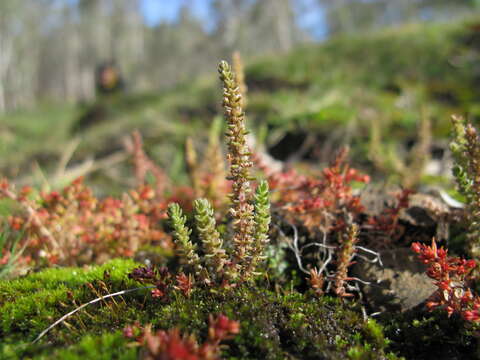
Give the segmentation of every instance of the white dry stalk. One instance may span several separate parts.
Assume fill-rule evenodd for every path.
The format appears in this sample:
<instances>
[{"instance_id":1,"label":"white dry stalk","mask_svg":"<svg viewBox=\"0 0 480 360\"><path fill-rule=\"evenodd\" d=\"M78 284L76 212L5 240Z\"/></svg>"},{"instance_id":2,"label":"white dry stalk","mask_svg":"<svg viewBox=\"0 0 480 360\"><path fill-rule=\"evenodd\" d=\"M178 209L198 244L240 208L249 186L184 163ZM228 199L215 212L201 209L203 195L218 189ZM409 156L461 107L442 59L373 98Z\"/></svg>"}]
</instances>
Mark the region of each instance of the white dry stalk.
<instances>
[{"instance_id":1,"label":"white dry stalk","mask_svg":"<svg viewBox=\"0 0 480 360\"><path fill-rule=\"evenodd\" d=\"M32 206L26 202L19 202L17 194L8 189L0 190L4 195L6 197L18 202L25 210L29 216L29 222L32 221L34 225L38 226L40 232L42 236L46 237L53 246L59 251L61 256L63 256L63 252L57 240L52 234L43 224L38 215L36 210ZM27 244L30 240L30 237L27 241Z\"/></svg>"},{"instance_id":2,"label":"white dry stalk","mask_svg":"<svg viewBox=\"0 0 480 360\"><path fill-rule=\"evenodd\" d=\"M328 273L327 266L332 260L334 251L339 247L326 244L326 234L323 232L323 239L322 243L317 242L309 243L299 248L298 241L298 228L293 224L287 221L287 224L293 229L293 238L291 239L281 230L280 226L275 225L282 237L288 239L288 246L295 256L299 269L304 273L310 275L310 272L303 266L302 259L302 254L305 249L311 247L319 247L324 255L322 259L322 264L317 273L323 274L328 282L326 293L329 291L331 283L334 279L334 273ZM365 247L357 245L353 246L355 250L361 250L368 254L373 255L373 259L355 252L351 259L352 260L356 257L370 263L378 263L383 266L380 255L379 253ZM347 289L358 291L358 283L366 285L372 285L371 282L366 281L356 277L350 277L349 280L355 282L355 286L347 284Z\"/></svg>"},{"instance_id":3,"label":"white dry stalk","mask_svg":"<svg viewBox=\"0 0 480 360\"><path fill-rule=\"evenodd\" d=\"M105 295L92 300L88 302L83 304L70 312L64 315L44 330L32 341L32 345L37 342L47 333L53 328L64 321L68 318L87 306L98 302L108 298L111 298L117 296L144 289L155 288L155 285L151 285L149 286L145 286L132 289L123 290L118 292Z\"/></svg>"}]
</instances>

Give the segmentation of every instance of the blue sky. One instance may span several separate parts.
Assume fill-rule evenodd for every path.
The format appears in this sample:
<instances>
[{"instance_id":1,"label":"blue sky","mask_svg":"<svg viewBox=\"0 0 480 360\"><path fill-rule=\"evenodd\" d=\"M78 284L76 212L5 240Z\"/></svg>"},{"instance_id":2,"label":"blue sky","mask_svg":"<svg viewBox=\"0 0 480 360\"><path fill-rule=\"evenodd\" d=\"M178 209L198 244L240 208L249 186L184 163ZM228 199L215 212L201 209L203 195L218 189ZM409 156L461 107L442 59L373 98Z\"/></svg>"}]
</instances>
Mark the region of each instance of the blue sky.
<instances>
[{"instance_id":1,"label":"blue sky","mask_svg":"<svg viewBox=\"0 0 480 360\"><path fill-rule=\"evenodd\" d=\"M146 22L149 26L154 26L161 22L172 22L176 20L180 9L184 4L188 4L193 14L203 19L207 18L209 6L212 0L141 0L141 9ZM320 11L314 11L319 9L313 0L303 0L303 5L307 7L316 10L310 11L302 12L302 16L297 19L300 27L304 28L317 39L321 39L325 37L326 33L324 14Z\"/></svg>"},{"instance_id":2,"label":"blue sky","mask_svg":"<svg viewBox=\"0 0 480 360\"><path fill-rule=\"evenodd\" d=\"M197 16L203 18L208 15L208 6L211 0L141 0L141 8L147 24L151 26L157 25L159 23L164 21L169 22L175 21L182 5L189 4L193 13Z\"/></svg>"}]
</instances>

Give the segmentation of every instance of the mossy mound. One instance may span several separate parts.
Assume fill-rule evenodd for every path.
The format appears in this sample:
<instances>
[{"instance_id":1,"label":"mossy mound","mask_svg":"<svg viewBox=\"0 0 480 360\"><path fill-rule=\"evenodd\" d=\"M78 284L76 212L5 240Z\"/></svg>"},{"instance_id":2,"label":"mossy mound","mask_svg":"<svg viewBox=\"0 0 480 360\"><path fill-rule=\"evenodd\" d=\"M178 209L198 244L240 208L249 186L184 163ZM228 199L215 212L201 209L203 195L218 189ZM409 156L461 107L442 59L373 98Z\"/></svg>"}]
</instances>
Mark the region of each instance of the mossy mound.
<instances>
[{"instance_id":1,"label":"mossy mound","mask_svg":"<svg viewBox=\"0 0 480 360\"><path fill-rule=\"evenodd\" d=\"M228 342L224 352L224 358L239 359L383 359L388 345L381 327L373 321L364 322L358 307L354 304L327 297L317 299L293 290L283 295L261 287L244 287L227 291L219 291L196 289L189 299L178 293L171 293L168 299L160 300L153 299L145 289L87 307L54 328L35 345L30 342L47 326L77 306L102 294L139 286L125 276L136 265L130 260L115 260L103 265L84 270L76 268L49 269L20 279L0 282L0 300L1 326L0 335L3 339L0 349L0 358L45 359L74 359L85 358L108 359L112 358L133 359L137 358L137 350L128 346L129 341L122 336L123 327L138 321L142 324L152 323L155 328L167 329L177 327L183 332L195 334L199 339L206 339L208 315L222 313L241 322L241 333ZM90 283L95 290L85 284Z\"/></svg>"},{"instance_id":2,"label":"mossy mound","mask_svg":"<svg viewBox=\"0 0 480 360\"><path fill-rule=\"evenodd\" d=\"M0 282L0 289L1 323L0 334L4 335L10 333L32 334L40 331L49 325L52 321L69 311L68 307L69 297L80 304L92 298L92 291L85 285L108 277L109 291L113 292L128 288L134 287L135 283L125 276L135 265L134 261L117 259L101 266L97 266L87 270L77 268L47 269L16 280Z\"/></svg>"},{"instance_id":3,"label":"mossy mound","mask_svg":"<svg viewBox=\"0 0 480 360\"><path fill-rule=\"evenodd\" d=\"M391 340L391 349L407 359L468 360L478 359L480 356L480 345L478 341L478 326L467 323L457 315L453 315L451 318L447 317L446 312L442 311L426 312L421 306L405 313L389 314L384 314L381 322L384 326L386 336Z\"/></svg>"}]
</instances>

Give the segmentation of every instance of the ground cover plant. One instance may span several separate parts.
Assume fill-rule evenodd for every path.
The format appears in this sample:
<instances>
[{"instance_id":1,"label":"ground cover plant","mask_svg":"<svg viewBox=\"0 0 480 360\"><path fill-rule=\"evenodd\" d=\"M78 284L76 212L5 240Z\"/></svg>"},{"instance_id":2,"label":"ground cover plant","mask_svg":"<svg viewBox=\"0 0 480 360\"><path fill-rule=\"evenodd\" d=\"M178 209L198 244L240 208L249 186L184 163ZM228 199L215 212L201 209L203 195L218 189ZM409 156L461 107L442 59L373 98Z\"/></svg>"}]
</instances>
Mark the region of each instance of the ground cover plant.
<instances>
[{"instance_id":1,"label":"ground cover plant","mask_svg":"<svg viewBox=\"0 0 480 360\"><path fill-rule=\"evenodd\" d=\"M266 69L262 61L244 71L239 54L235 54L232 68L225 60L218 65L224 118L211 116L208 129L191 138L184 127L176 135L183 143L178 173L158 160L148 143L160 140L140 130L123 137L121 155L129 160L127 181L110 193L93 177L47 183L42 186L24 186L25 179L0 181L0 359L47 359L111 358L128 359L427 359L473 359L479 357L478 228L478 183L480 142L474 122L454 115L450 143L454 176L440 179L445 188L424 188L424 168L433 161L436 135L427 113L418 113L420 132L408 150L394 149L393 158L371 158L390 145L371 138L361 147L353 141L350 148L334 140L329 146L335 150L317 157L308 139L293 151L274 158L273 133L289 138L287 116L273 128L270 109L262 108L270 120L262 125L254 113L262 104L262 93L268 86L303 89L307 74L285 71L292 59L278 60ZM389 87L390 73L409 65L401 62L373 79L377 87ZM400 172L391 177L406 186L378 186L378 179L394 167ZM66 155L59 170L66 178L77 173L66 165L71 155ZM340 49L356 39L339 39L325 46ZM459 26L447 31L454 38L463 34ZM370 35L373 43L386 41L383 35ZM312 67L313 53L300 61ZM426 65L425 76L433 79L435 72ZM353 165L359 153L369 160ZM288 81L273 80L284 70ZM437 26L426 35L436 37ZM403 45L403 32L398 41Z\"/></svg>"}]
</instances>

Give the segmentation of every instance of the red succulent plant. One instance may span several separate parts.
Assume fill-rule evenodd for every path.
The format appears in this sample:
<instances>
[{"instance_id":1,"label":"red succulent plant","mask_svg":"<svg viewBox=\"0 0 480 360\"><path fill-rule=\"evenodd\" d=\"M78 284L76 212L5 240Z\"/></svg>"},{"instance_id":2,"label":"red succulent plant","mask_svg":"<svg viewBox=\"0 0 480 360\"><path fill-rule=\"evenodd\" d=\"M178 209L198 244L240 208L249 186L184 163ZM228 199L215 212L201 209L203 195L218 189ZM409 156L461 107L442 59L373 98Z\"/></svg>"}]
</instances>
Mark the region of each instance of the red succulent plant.
<instances>
[{"instance_id":1,"label":"red succulent plant","mask_svg":"<svg viewBox=\"0 0 480 360\"><path fill-rule=\"evenodd\" d=\"M476 265L475 260L467 260L462 258L449 256L447 250L443 248L438 248L434 239L431 246L425 245L417 242L412 244L412 250L418 254L420 260L427 265L426 275L435 280L435 284L438 288L428 300L426 305L429 310L437 308L445 309L449 317L454 313L461 315L465 320L475 322L480 321L480 297L474 294L470 286L472 278L471 274Z\"/></svg>"}]
</instances>

